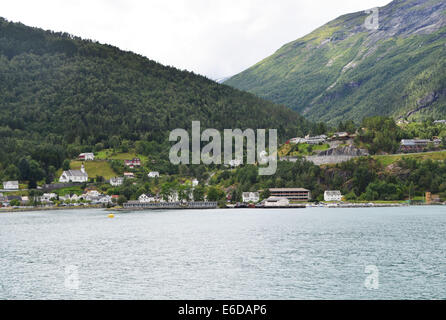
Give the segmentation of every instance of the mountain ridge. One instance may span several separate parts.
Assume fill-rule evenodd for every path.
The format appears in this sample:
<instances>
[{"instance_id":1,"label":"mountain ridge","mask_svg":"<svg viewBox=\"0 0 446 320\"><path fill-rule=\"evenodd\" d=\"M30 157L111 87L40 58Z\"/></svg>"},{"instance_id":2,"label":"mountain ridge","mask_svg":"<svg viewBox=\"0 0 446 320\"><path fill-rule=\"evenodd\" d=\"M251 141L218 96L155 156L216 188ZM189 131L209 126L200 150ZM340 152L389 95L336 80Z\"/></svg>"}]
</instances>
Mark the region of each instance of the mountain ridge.
<instances>
[{"instance_id":1,"label":"mountain ridge","mask_svg":"<svg viewBox=\"0 0 446 320\"><path fill-rule=\"evenodd\" d=\"M227 129L232 128L273 128L278 130L280 139L284 139L301 131L306 132L312 125L301 116L287 108L259 98L249 93L218 83L200 75L159 64L138 54L121 50L117 47L79 38L66 33L58 33L11 22L0 17L0 141L2 145L0 152L0 169L26 156L43 155L38 151L46 146L57 154L57 161L51 164L58 168L65 157L74 157L79 150L92 151L97 146L114 148L121 144L131 145L137 141L156 142L167 152L170 144L166 143L169 131L178 128L190 129L192 120L200 121L203 128Z\"/></svg>"},{"instance_id":2,"label":"mountain ridge","mask_svg":"<svg viewBox=\"0 0 446 320\"><path fill-rule=\"evenodd\" d=\"M286 105L313 120L321 120L333 123L346 119L352 119L358 122L365 116L382 115L390 115L397 118L446 115L446 61L446 2L438 0L398 0L378 9L379 28L375 30L368 30L364 23L369 15L363 11L343 15L318 28L309 34L284 45L273 54L231 78L224 83L250 92L274 102Z\"/></svg>"}]
</instances>

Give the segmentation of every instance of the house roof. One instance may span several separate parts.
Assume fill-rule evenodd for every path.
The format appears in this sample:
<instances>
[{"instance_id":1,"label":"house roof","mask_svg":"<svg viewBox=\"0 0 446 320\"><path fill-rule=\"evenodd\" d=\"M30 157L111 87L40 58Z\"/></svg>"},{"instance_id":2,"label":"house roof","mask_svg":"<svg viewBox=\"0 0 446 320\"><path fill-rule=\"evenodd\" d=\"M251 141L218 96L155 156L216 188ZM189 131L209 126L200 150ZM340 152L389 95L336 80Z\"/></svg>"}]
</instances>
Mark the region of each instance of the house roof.
<instances>
[{"instance_id":1,"label":"house roof","mask_svg":"<svg viewBox=\"0 0 446 320\"><path fill-rule=\"evenodd\" d=\"M14 199L18 200L22 200L21 196L8 195L7 198L9 201Z\"/></svg>"},{"instance_id":2,"label":"house roof","mask_svg":"<svg viewBox=\"0 0 446 320\"><path fill-rule=\"evenodd\" d=\"M401 145L410 146L420 144L427 144L432 141L424 139L404 139L402 140L401 141Z\"/></svg>"},{"instance_id":3,"label":"house roof","mask_svg":"<svg viewBox=\"0 0 446 320\"><path fill-rule=\"evenodd\" d=\"M65 173L65 174L69 176L88 177L88 174L87 173L80 170L68 170L63 172Z\"/></svg>"},{"instance_id":4,"label":"house roof","mask_svg":"<svg viewBox=\"0 0 446 320\"><path fill-rule=\"evenodd\" d=\"M269 188L270 192L309 192L310 190L303 188Z\"/></svg>"},{"instance_id":5,"label":"house roof","mask_svg":"<svg viewBox=\"0 0 446 320\"><path fill-rule=\"evenodd\" d=\"M10 184L17 185L20 183L17 181L4 181L3 184Z\"/></svg>"}]
</instances>

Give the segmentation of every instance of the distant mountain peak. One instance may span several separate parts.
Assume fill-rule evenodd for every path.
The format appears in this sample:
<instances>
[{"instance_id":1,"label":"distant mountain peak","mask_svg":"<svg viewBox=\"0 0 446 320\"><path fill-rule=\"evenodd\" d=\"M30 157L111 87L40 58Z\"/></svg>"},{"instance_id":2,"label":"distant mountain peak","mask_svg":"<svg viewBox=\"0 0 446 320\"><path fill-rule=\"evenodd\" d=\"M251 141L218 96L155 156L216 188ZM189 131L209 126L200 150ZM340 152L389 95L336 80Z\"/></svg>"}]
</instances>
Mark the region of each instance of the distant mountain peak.
<instances>
[{"instance_id":1,"label":"distant mountain peak","mask_svg":"<svg viewBox=\"0 0 446 320\"><path fill-rule=\"evenodd\" d=\"M334 123L347 118L359 121L362 117L379 114L386 115L420 117L428 115L437 116L446 115L446 97L443 93L446 86L446 0L396 0L375 11L378 23L374 29L367 24L374 12L363 11L343 15L301 38L283 46L271 56L226 81L226 84L248 91L275 102L283 104L306 115L313 120L324 120ZM439 97L427 106L419 105L430 96Z\"/></svg>"}]
</instances>

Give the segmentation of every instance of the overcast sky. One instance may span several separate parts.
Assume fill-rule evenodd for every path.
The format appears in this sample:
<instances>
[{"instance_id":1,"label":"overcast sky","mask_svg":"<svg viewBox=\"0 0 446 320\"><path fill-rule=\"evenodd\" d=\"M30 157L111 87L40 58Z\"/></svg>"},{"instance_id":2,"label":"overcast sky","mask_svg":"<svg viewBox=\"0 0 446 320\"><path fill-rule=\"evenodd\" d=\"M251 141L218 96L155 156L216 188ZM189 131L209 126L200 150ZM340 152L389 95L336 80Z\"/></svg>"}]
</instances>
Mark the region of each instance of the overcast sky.
<instances>
[{"instance_id":1,"label":"overcast sky","mask_svg":"<svg viewBox=\"0 0 446 320\"><path fill-rule=\"evenodd\" d=\"M16 0L10 1L2 0L0 6L0 16L9 20L56 31L62 31L93 40L114 45L122 49L136 52L164 64L193 71L213 79L233 75L247 68L271 54L284 44L305 35L318 27L342 14L363 10L387 4L391 0L219 0L149 0L145 1L129 0Z\"/></svg>"}]
</instances>

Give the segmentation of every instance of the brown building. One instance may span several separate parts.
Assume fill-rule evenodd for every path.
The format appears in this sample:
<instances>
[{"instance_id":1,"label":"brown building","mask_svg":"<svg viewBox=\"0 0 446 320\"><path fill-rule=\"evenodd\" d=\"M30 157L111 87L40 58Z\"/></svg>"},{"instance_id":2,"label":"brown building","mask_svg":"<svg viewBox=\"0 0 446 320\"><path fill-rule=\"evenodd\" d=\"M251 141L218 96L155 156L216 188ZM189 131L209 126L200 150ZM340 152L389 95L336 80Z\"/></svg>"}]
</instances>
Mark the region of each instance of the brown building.
<instances>
[{"instance_id":1,"label":"brown building","mask_svg":"<svg viewBox=\"0 0 446 320\"><path fill-rule=\"evenodd\" d=\"M311 191L303 188L271 188L269 189L270 193L270 196L273 197L286 198L293 201L307 201L311 200Z\"/></svg>"}]
</instances>

